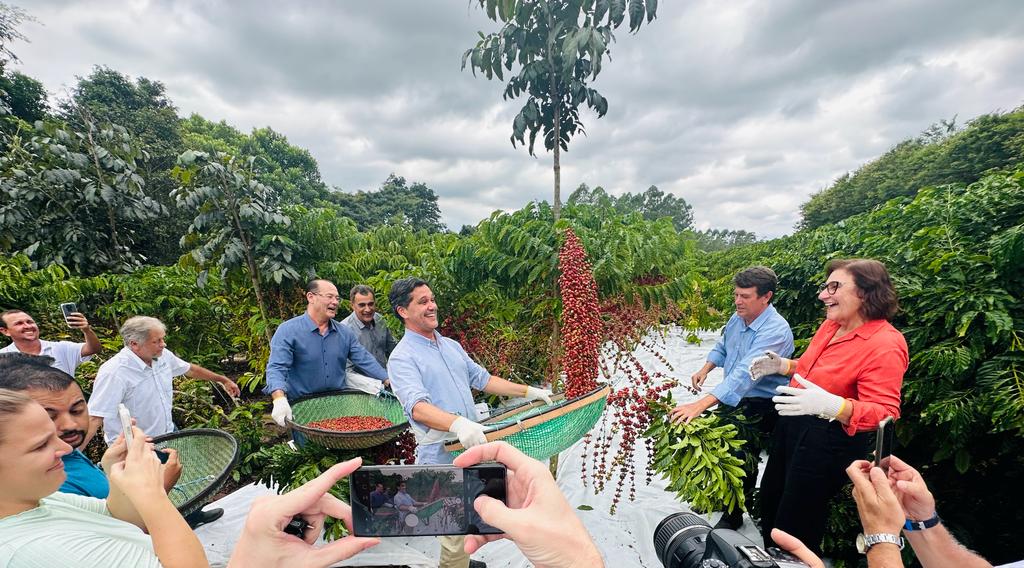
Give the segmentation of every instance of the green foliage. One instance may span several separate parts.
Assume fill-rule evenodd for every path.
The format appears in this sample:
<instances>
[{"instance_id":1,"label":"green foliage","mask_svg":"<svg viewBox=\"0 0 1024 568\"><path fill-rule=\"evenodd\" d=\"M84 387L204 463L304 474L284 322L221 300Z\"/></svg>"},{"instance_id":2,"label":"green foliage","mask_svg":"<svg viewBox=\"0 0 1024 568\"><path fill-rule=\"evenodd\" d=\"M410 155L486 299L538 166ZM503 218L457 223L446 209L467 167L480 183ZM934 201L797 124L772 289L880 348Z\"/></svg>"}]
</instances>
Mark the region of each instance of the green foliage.
<instances>
[{"instance_id":1,"label":"green foliage","mask_svg":"<svg viewBox=\"0 0 1024 568\"><path fill-rule=\"evenodd\" d=\"M16 71L7 73L0 64L0 99L13 116L30 124L45 118L48 112L47 93L41 82L33 78Z\"/></svg>"},{"instance_id":2,"label":"green foliage","mask_svg":"<svg viewBox=\"0 0 1024 568\"><path fill-rule=\"evenodd\" d=\"M19 7L0 2L0 68L11 62L15 62L19 61L17 57L11 49L9 44L16 40L26 40L27 38L17 29L19 25L27 21L35 21L26 11Z\"/></svg>"},{"instance_id":3,"label":"green foliage","mask_svg":"<svg viewBox=\"0 0 1024 568\"><path fill-rule=\"evenodd\" d=\"M653 221L665 217L670 218L677 232L692 229L693 221L692 207L682 198L664 192L652 185L645 192L637 194L627 193L620 196L609 196L600 185L592 190L585 184L581 184L568 198L566 205L585 204L603 208L611 207L620 214L625 215L634 212L640 213L645 219Z\"/></svg>"},{"instance_id":4,"label":"green foliage","mask_svg":"<svg viewBox=\"0 0 1024 568\"><path fill-rule=\"evenodd\" d=\"M756 242L757 238L755 233L743 230L713 229L696 231L697 247L701 250L707 252L715 252L722 251L737 246L742 246L752 244Z\"/></svg>"},{"instance_id":5,"label":"green foliage","mask_svg":"<svg viewBox=\"0 0 1024 568\"><path fill-rule=\"evenodd\" d=\"M437 195L423 183L416 182L409 185L403 177L391 174L378 190L368 192L360 191L356 193L333 192L330 197L330 201L337 204L341 213L354 221L360 230L365 231L380 225L390 224L407 226L414 231L440 232L446 228L440 219L440 211L437 204Z\"/></svg>"},{"instance_id":6,"label":"green foliage","mask_svg":"<svg viewBox=\"0 0 1024 568\"><path fill-rule=\"evenodd\" d=\"M757 263L772 267L781 279L776 305L792 324L799 345L804 345L822 319L815 286L824 280L823 265L833 257L866 257L879 259L887 265L896 283L902 310L893 323L907 339L912 361L904 381L901 417L897 424L902 457L914 465L931 466L926 476L952 526L1017 526L1024 518L992 489L966 495L958 490L970 478L972 487L994 487L1023 475L1024 425L1024 296L1022 233L1024 229L1024 170L990 172L974 183L922 188L912 201L894 199L874 211L788 237L731 249L708 258L711 277L726 280L740 268ZM1011 537L999 528L972 535L983 552L1007 555L1004 543Z\"/></svg>"},{"instance_id":7,"label":"green foliage","mask_svg":"<svg viewBox=\"0 0 1024 568\"><path fill-rule=\"evenodd\" d=\"M744 474L743 461L733 454L746 443L738 437L738 431L735 425L721 423L716 414L696 418L688 424L676 423L667 420L666 415L673 406L670 394L664 400L652 405L652 423L643 436L654 439L654 455L650 469L663 475L669 482L666 490L674 493L679 500L687 503L692 510L698 513L744 509L744 496L742 486Z\"/></svg>"},{"instance_id":8,"label":"green foliage","mask_svg":"<svg viewBox=\"0 0 1024 568\"><path fill-rule=\"evenodd\" d=\"M945 121L932 127L917 138L904 141L879 158L865 165L855 172L843 176L802 205L801 228L813 228L836 222L856 214L868 211L896 197L913 197L920 187L953 183L973 183L990 169L1008 167L1024 160L1024 106L1008 113L983 115L971 121L965 129L956 131L953 121Z\"/></svg>"},{"instance_id":9,"label":"green foliage","mask_svg":"<svg viewBox=\"0 0 1024 568\"><path fill-rule=\"evenodd\" d=\"M6 151L0 158L0 248L7 253L23 252L38 265L63 264L80 274L94 274L104 271L124 272L139 265L147 259L138 245L145 223L161 215L165 208L145 194L145 180L137 172L136 160L141 154L138 141L122 128L113 124L100 125L84 117L81 129L68 128L49 122L37 122L35 130L0 133Z\"/></svg>"}]
</instances>

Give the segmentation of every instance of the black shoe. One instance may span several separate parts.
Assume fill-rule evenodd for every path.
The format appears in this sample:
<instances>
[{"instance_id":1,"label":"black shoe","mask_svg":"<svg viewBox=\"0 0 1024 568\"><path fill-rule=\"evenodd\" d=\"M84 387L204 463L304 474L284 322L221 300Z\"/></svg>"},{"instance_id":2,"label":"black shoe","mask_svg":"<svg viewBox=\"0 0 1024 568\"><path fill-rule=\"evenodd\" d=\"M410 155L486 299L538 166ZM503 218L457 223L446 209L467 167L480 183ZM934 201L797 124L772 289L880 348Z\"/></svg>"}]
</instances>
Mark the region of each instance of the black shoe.
<instances>
[{"instance_id":1,"label":"black shoe","mask_svg":"<svg viewBox=\"0 0 1024 568\"><path fill-rule=\"evenodd\" d=\"M217 508L206 511L198 510L185 517L186 522L189 524L190 528L194 529L198 527L215 521L222 517L224 513L223 508Z\"/></svg>"},{"instance_id":2,"label":"black shoe","mask_svg":"<svg viewBox=\"0 0 1024 568\"><path fill-rule=\"evenodd\" d=\"M469 568L486 568L487 565L484 562L470 559L469 564Z\"/></svg>"},{"instance_id":3,"label":"black shoe","mask_svg":"<svg viewBox=\"0 0 1024 568\"><path fill-rule=\"evenodd\" d=\"M733 530L737 530L742 526L744 521L742 512L737 513L724 513L717 523L715 524L714 529L721 529L723 528Z\"/></svg>"}]
</instances>

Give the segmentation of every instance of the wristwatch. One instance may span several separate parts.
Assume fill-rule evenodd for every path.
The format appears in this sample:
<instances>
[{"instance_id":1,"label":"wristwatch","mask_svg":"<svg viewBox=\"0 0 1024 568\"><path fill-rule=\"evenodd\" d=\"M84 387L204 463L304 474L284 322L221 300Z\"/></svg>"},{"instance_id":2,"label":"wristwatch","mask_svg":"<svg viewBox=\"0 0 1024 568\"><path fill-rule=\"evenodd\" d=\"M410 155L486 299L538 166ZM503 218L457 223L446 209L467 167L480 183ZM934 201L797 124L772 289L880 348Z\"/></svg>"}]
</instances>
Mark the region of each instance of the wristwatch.
<instances>
[{"instance_id":1,"label":"wristwatch","mask_svg":"<svg viewBox=\"0 0 1024 568\"><path fill-rule=\"evenodd\" d=\"M857 551L861 554L866 554L874 545L882 543L889 543L897 545L901 551L904 547L904 539L898 535L885 533L867 534L861 533L857 535L856 542Z\"/></svg>"},{"instance_id":2,"label":"wristwatch","mask_svg":"<svg viewBox=\"0 0 1024 568\"><path fill-rule=\"evenodd\" d=\"M936 512L931 518L921 521L915 521L907 518L904 525L904 530L909 531L917 531L931 528L939 524L942 521Z\"/></svg>"}]
</instances>

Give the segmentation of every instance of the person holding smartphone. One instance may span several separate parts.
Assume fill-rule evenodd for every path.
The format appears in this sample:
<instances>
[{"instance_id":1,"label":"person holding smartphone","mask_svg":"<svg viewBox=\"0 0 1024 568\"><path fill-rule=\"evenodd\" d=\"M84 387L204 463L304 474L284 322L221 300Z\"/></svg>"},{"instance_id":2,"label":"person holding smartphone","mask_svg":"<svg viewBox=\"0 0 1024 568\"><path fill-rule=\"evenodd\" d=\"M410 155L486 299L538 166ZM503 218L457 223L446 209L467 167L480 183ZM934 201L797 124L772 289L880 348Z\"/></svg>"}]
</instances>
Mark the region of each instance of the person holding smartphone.
<instances>
[{"instance_id":1,"label":"person holding smartphone","mask_svg":"<svg viewBox=\"0 0 1024 568\"><path fill-rule=\"evenodd\" d=\"M434 296L426 281L418 278L405 278L394 282L389 293L389 300L395 314L405 325L405 333L391 354L387 368L393 389L404 409L417 442L416 464L452 464L453 456L442 447L449 433L454 433L466 449L487 442L483 426L475 421L476 412L472 389L502 396L520 396L529 399L540 399L550 404L551 391L514 383L490 374L487 370L472 360L458 342L442 336L437 330L439 320ZM464 546L464 536L441 537L441 568L482 567L484 563L470 560Z\"/></svg>"},{"instance_id":2,"label":"person holding smartphone","mask_svg":"<svg viewBox=\"0 0 1024 568\"><path fill-rule=\"evenodd\" d=\"M820 553L830 499L847 483L846 467L853 461L867 456L878 424L884 417L900 417L900 389L909 361L907 344L902 334L888 322L898 310L897 293L883 263L868 259L836 260L828 263L826 283L821 287L818 297L825 307L826 317L803 354L795 361L771 352L751 362L751 375L756 378L772 373L794 377L788 386L778 386L778 395L773 398L780 417L773 434L770 456L761 482L762 532L765 542L771 542L771 529L779 528L804 542L811 550Z\"/></svg>"},{"instance_id":3,"label":"person holding smartphone","mask_svg":"<svg viewBox=\"0 0 1024 568\"><path fill-rule=\"evenodd\" d=\"M10 338L12 343L0 349L0 353L9 353L18 352L30 355L51 357L53 366L73 377L77 368L82 362L90 360L92 356L102 351L103 347L95 332L84 315L76 310L66 315L67 326L82 331L85 343L66 341L52 341L42 340L39 336L39 328L32 316L22 310L12 309L0 313L0 333Z\"/></svg>"}]
</instances>

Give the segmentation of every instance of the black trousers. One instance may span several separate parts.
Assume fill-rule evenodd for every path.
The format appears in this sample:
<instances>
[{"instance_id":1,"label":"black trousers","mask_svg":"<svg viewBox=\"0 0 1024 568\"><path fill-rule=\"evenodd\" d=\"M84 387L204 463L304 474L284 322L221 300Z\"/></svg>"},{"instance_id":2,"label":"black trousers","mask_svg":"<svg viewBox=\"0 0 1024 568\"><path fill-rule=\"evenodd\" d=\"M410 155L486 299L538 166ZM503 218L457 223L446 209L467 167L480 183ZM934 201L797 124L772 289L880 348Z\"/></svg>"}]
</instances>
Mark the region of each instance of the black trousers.
<instances>
[{"instance_id":1,"label":"black trousers","mask_svg":"<svg viewBox=\"0 0 1024 568\"><path fill-rule=\"evenodd\" d=\"M772 437L772 448L761 485L762 533L766 546L774 546L770 533L772 528L778 528L798 538L819 556L827 519L829 502L849 480L845 471L852 461L866 458L874 441L875 432L861 432L849 437L837 420L832 422L812 416L784 416L779 419Z\"/></svg>"},{"instance_id":2,"label":"black trousers","mask_svg":"<svg viewBox=\"0 0 1024 568\"><path fill-rule=\"evenodd\" d=\"M739 429L739 437L748 442L733 453L744 462L743 467L745 474L743 485L746 508L750 509L759 471L760 454L762 450L770 451L771 435L779 418L773 402L770 398L743 398L735 408L720 404L717 414L724 422L733 424ZM738 519L742 517L742 511L724 512Z\"/></svg>"}]
</instances>

